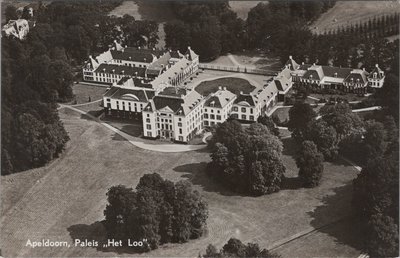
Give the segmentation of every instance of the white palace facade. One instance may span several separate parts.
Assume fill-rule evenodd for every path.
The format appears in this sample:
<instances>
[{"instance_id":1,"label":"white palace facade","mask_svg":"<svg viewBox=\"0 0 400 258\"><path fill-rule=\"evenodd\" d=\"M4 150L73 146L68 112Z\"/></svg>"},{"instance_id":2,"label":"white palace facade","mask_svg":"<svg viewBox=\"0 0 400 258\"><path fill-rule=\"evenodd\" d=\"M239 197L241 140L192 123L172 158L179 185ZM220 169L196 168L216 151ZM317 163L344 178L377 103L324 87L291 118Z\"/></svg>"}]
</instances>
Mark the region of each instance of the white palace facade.
<instances>
[{"instance_id":1,"label":"white palace facade","mask_svg":"<svg viewBox=\"0 0 400 258\"><path fill-rule=\"evenodd\" d=\"M182 54L178 51L165 51L123 47L115 42L113 47L95 58L90 57L83 69L85 81L95 82L111 86L103 97L103 105L106 117L110 115L124 119L141 119L143 126L143 137L168 139L177 142L187 142L206 128L222 123L230 117L246 123L256 122L259 117L265 115L280 101L284 101L285 96L296 82L315 83L317 76L319 85L325 85L329 81L333 80L344 87L354 90L354 83L370 83L372 87L381 87L384 77L383 73L377 66L372 73L367 73L362 70L329 68L324 66L308 65L299 65L291 58L277 75L269 79L265 85L259 86L252 92L246 94L242 92L235 94L225 88L220 87L216 92L203 96L193 89L189 89L183 85L184 81L198 71L199 63L199 56L189 46L186 53Z\"/></svg>"}]
</instances>

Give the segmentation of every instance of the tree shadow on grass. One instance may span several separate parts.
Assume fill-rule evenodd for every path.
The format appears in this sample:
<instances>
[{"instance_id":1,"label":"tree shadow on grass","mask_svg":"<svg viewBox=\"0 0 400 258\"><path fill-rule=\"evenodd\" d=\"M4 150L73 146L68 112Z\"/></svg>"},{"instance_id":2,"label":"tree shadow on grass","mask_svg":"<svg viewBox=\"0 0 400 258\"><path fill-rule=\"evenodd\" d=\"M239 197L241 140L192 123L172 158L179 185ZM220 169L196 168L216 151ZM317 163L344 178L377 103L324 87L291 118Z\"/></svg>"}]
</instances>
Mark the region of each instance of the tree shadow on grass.
<instances>
[{"instance_id":1,"label":"tree shadow on grass","mask_svg":"<svg viewBox=\"0 0 400 258\"><path fill-rule=\"evenodd\" d=\"M83 243L86 241L90 242L95 240L98 244L98 246L92 248L96 248L96 250L103 252L114 252L120 254L126 253L131 254L140 253L133 249L128 247L126 242L122 241L122 247L112 247L114 246L105 247L104 245L108 244L108 239L106 229L104 225L104 221L98 221L89 225L83 224L79 224L73 225L67 228L71 238L74 243L78 238ZM136 241L133 238L132 241Z\"/></svg>"},{"instance_id":2,"label":"tree shadow on grass","mask_svg":"<svg viewBox=\"0 0 400 258\"><path fill-rule=\"evenodd\" d=\"M282 154L285 155L289 156L294 157L297 155L299 148L298 144L296 142L293 138L283 138L285 139L281 139L281 140L283 144L283 150Z\"/></svg>"},{"instance_id":3,"label":"tree shadow on grass","mask_svg":"<svg viewBox=\"0 0 400 258\"><path fill-rule=\"evenodd\" d=\"M248 196L233 192L226 188L226 187L219 183L213 178L209 175L207 175L207 162L202 162L198 163L187 164L175 167L173 171L185 173L182 177L186 179L190 180L193 185L197 185L202 187L204 191L209 192L213 192L218 193L225 196Z\"/></svg>"},{"instance_id":4,"label":"tree shadow on grass","mask_svg":"<svg viewBox=\"0 0 400 258\"><path fill-rule=\"evenodd\" d=\"M281 190L296 190L304 187L299 177L285 177L282 179Z\"/></svg>"},{"instance_id":5,"label":"tree shadow on grass","mask_svg":"<svg viewBox=\"0 0 400 258\"><path fill-rule=\"evenodd\" d=\"M326 196L322 200L322 205L307 213L313 218L310 223L317 231L333 237L336 243L342 245L346 245L363 252L363 235L360 222L356 218L352 210L351 202L353 189L351 182L346 185L333 189L334 193L335 194Z\"/></svg>"}]
</instances>

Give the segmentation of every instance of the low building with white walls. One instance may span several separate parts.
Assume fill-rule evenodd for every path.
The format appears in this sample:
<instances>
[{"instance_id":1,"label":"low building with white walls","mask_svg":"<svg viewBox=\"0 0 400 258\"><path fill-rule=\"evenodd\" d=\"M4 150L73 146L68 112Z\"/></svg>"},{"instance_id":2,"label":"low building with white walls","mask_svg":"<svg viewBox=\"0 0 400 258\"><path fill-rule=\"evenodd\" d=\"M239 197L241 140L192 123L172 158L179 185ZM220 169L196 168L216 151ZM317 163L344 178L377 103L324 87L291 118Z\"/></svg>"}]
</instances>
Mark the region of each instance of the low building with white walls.
<instances>
[{"instance_id":1,"label":"low building with white walls","mask_svg":"<svg viewBox=\"0 0 400 258\"><path fill-rule=\"evenodd\" d=\"M285 65L291 71L292 81L298 85L309 86L316 89L328 89L339 90L343 92L363 94L367 93L368 88L379 88L383 86L384 78L385 76L383 71L376 65L375 69L370 74L364 69L359 69L339 67L320 65L314 63L313 65L303 63L300 65L295 62L291 55Z\"/></svg>"}]
</instances>

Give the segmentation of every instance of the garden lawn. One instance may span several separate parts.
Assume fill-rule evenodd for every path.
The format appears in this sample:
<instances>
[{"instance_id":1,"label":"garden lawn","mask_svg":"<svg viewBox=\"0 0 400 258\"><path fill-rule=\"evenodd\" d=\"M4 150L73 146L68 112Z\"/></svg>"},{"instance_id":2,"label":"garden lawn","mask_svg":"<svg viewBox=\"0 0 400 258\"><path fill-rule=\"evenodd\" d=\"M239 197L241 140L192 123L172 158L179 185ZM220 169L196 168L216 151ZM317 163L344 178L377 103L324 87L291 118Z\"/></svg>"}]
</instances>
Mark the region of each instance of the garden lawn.
<instances>
[{"instance_id":1,"label":"garden lawn","mask_svg":"<svg viewBox=\"0 0 400 258\"><path fill-rule=\"evenodd\" d=\"M101 99L107 90L107 86L97 86L81 84L73 84L72 88L73 90L73 94L75 95L76 103L73 101L69 104L81 104L89 102L89 96L91 102Z\"/></svg>"},{"instance_id":2,"label":"garden lawn","mask_svg":"<svg viewBox=\"0 0 400 258\"><path fill-rule=\"evenodd\" d=\"M203 150L183 153L161 153L142 150L125 141L106 128L68 109L60 109L60 116L71 138L64 153L50 164L45 167L1 177L1 232L2 254L6 257L25 256L34 257L71 257L132 256L132 254L119 253L111 249L101 251L91 247L75 247L72 240L76 238L84 238L88 241L105 237L103 225L99 222L104 219L103 212L106 206L106 193L111 186L120 184L135 187L143 174L157 172L167 179L174 181L189 179L209 205L208 231L202 238L182 244L167 244L154 251L137 256L166 256L195 257L204 252L208 244L214 244L219 250L231 236L238 238L244 242L257 242L262 248L270 248L285 244L275 251L287 257L294 257L290 250L295 250L295 256L304 257L310 256L341 257L357 256L361 253L348 238L354 231L351 224L346 227L337 227L332 231L327 230L324 226L349 215L350 211L352 181L358 172L347 164L339 162L335 164L325 163L325 170L320 187L310 189L302 189L296 181L297 169L293 157L296 147L290 139L283 140L285 146L283 161L287 169L286 176L289 178L280 192L260 197L246 197L230 192L214 182L206 175L206 163L210 161L209 153ZM27 239L34 240L49 239L70 242L71 248L26 248ZM325 241L307 241L302 237L287 243L292 238L312 231Z\"/></svg>"},{"instance_id":3,"label":"garden lawn","mask_svg":"<svg viewBox=\"0 0 400 258\"><path fill-rule=\"evenodd\" d=\"M218 91L219 86L220 87L226 87L226 89L232 92L237 95L242 91L243 93L247 94L251 92L255 89L255 86L251 85L247 80L239 78L220 78L222 79L218 79L210 81L205 81L199 84L195 89L196 91L204 96L206 96L214 92Z\"/></svg>"}]
</instances>

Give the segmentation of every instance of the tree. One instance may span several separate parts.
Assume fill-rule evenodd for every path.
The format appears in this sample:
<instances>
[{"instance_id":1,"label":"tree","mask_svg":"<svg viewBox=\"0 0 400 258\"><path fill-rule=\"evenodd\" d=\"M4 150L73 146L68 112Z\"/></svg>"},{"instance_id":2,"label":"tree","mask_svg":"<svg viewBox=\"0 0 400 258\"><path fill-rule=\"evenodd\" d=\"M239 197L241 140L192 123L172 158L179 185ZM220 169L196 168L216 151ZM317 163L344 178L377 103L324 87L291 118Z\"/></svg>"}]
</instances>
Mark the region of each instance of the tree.
<instances>
[{"instance_id":1,"label":"tree","mask_svg":"<svg viewBox=\"0 0 400 258\"><path fill-rule=\"evenodd\" d=\"M399 202L398 151L388 155L374 158L368 162L361 172L353 182L353 198L352 203L356 214L364 227L366 236L366 241L365 245L370 255L382 257L393 257L398 255L399 246L398 245L398 222Z\"/></svg>"},{"instance_id":2,"label":"tree","mask_svg":"<svg viewBox=\"0 0 400 258\"><path fill-rule=\"evenodd\" d=\"M385 141L386 135L386 133L383 124L379 122L373 121L367 121L366 124L366 131L364 135L365 152L366 156L366 160L368 160L381 156L385 153L387 146L387 142Z\"/></svg>"},{"instance_id":3,"label":"tree","mask_svg":"<svg viewBox=\"0 0 400 258\"><path fill-rule=\"evenodd\" d=\"M131 189L121 185L110 188L107 194L108 198L108 204L104 212L106 229L109 236L118 239L127 239L133 236L138 239L147 239L143 247L136 247L136 251L149 251L158 248L159 245L170 242L185 242L191 239L200 237L204 232L206 228L206 222L208 215L208 208L206 203L198 192L193 189L191 184L187 181L180 181L175 184L169 180L165 180L157 173L145 174L140 180L136 188L136 192Z\"/></svg>"},{"instance_id":4,"label":"tree","mask_svg":"<svg viewBox=\"0 0 400 258\"><path fill-rule=\"evenodd\" d=\"M314 187L319 185L322 175L324 167L323 166L323 156L318 150L316 146L313 142L309 141L304 141L301 147L300 153L296 160L296 163L299 169L299 177L305 187Z\"/></svg>"},{"instance_id":5,"label":"tree","mask_svg":"<svg viewBox=\"0 0 400 258\"><path fill-rule=\"evenodd\" d=\"M328 124L324 120L320 119L319 120L315 120L309 123L306 133L305 138L306 139L314 142L318 148L318 149L323 155L325 160L336 160L338 153L338 146L336 130L332 126L328 126Z\"/></svg>"},{"instance_id":6,"label":"tree","mask_svg":"<svg viewBox=\"0 0 400 258\"><path fill-rule=\"evenodd\" d=\"M5 9L5 15L6 21L13 20L19 19L18 18L17 11L16 7L12 5L8 5Z\"/></svg>"},{"instance_id":7,"label":"tree","mask_svg":"<svg viewBox=\"0 0 400 258\"><path fill-rule=\"evenodd\" d=\"M296 102L294 106L289 110L289 117L288 128L292 133L292 137L296 140L300 142L304 139L306 133L307 127L309 122L313 121L316 117L316 113L308 103Z\"/></svg>"},{"instance_id":8,"label":"tree","mask_svg":"<svg viewBox=\"0 0 400 258\"><path fill-rule=\"evenodd\" d=\"M234 121L227 121L218 127L213 135L214 148L211 154L212 161L208 165L209 174L216 178L219 181L235 191L255 195L261 195L279 191L285 168L281 160L282 144L280 140L268 130L266 126L258 123L254 123L244 131L239 123Z\"/></svg>"},{"instance_id":9,"label":"tree","mask_svg":"<svg viewBox=\"0 0 400 258\"><path fill-rule=\"evenodd\" d=\"M367 237L367 241L368 251L371 256L378 257L397 257L399 254L399 229L398 225L392 217L378 214L372 216L369 225L370 229Z\"/></svg>"},{"instance_id":10,"label":"tree","mask_svg":"<svg viewBox=\"0 0 400 258\"><path fill-rule=\"evenodd\" d=\"M279 130L275 124L272 118L267 116L259 116L257 122L262 124L266 126L269 130L272 133L276 136L279 136Z\"/></svg>"},{"instance_id":11,"label":"tree","mask_svg":"<svg viewBox=\"0 0 400 258\"><path fill-rule=\"evenodd\" d=\"M225 258L232 257L255 258L277 258L281 257L278 254L270 252L264 248L262 251L257 243L248 243L247 245L243 244L240 240L234 238L230 238L228 241L218 253L217 249L211 244L207 247L206 253L203 257L211 258L220 257Z\"/></svg>"}]
</instances>

